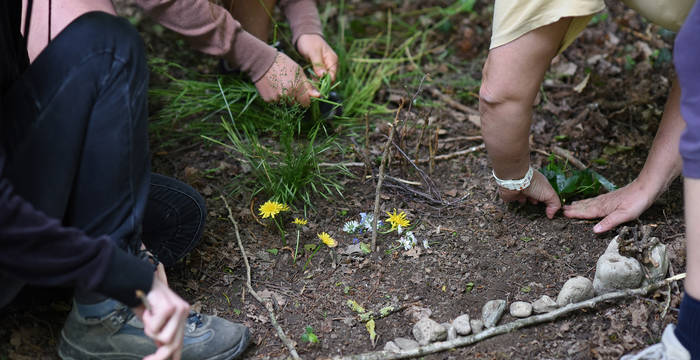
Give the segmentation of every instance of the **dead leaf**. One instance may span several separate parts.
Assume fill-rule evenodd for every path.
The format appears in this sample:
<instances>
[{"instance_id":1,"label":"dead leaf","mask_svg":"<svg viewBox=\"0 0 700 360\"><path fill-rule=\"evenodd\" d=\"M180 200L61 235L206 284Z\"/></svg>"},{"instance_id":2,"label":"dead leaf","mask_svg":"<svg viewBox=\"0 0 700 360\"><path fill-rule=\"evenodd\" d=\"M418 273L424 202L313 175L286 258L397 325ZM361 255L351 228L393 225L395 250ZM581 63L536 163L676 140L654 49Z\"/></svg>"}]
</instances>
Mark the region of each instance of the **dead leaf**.
<instances>
[{"instance_id":1,"label":"dead leaf","mask_svg":"<svg viewBox=\"0 0 700 360\"><path fill-rule=\"evenodd\" d=\"M421 247L417 246L415 246L409 250L404 252L403 255L407 257L410 257L416 259L422 254L422 250Z\"/></svg>"},{"instance_id":2,"label":"dead leaf","mask_svg":"<svg viewBox=\"0 0 700 360\"><path fill-rule=\"evenodd\" d=\"M586 76L580 83L576 85L573 89L576 93L581 93L585 88L590 78L590 73L586 75Z\"/></svg>"}]
</instances>

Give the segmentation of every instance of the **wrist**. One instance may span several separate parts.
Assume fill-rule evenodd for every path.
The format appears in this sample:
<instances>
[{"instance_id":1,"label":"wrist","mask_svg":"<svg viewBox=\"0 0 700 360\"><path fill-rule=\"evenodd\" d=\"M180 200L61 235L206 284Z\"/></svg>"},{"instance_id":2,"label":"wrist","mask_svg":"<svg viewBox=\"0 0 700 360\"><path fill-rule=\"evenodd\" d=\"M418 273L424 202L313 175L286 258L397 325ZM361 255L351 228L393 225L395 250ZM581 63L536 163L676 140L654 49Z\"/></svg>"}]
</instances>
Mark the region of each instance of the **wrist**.
<instances>
[{"instance_id":1,"label":"wrist","mask_svg":"<svg viewBox=\"0 0 700 360\"><path fill-rule=\"evenodd\" d=\"M500 179L495 173L495 171L492 171L492 175L498 185L499 186L506 189L516 191L521 191L529 187L532 181L534 173L534 169L530 166L528 166L528 170L522 178L512 179Z\"/></svg>"}]
</instances>

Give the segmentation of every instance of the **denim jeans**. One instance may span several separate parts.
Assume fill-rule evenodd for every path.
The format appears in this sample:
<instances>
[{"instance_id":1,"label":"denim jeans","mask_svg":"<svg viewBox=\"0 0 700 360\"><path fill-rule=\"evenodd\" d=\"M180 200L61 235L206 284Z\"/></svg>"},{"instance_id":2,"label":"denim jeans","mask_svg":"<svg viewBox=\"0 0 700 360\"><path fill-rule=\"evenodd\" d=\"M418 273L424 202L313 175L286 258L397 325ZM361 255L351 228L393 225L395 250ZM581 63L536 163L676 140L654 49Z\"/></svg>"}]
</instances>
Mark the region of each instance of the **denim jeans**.
<instances>
[{"instance_id":1,"label":"denim jeans","mask_svg":"<svg viewBox=\"0 0 700 360\"><path fill-rule=\"evenodd\" d=\"M97 11L79 17L61 32L33 62L1 101L5 116L0 134L8 157L4 173L14 185L16 193L49 216L60 219L65 226L80 228L87 234L95 237L107 234L121 247L135 253L141 245L141 232L151 181L147 126L147 106L148 72L143 43L140 36L126 20ZM189 251L198 240L204 222L202 215L193 220L198 226L188 226L189 243L174 255L181 257L183 249ZM12 290L22 285L15 280L3 280L0 273L0 303L15 295ZM202 198L189 194L183 200L205 214ZM157 238L164 225L156 222L148 225L149 233ZM161 211L165 207L153 205L150 211ZM147 217L156 221L163 217L156 214ZM193 189L178 183L189 191L199 196ZM94 294L85 293L84 297L95 298ZM173 184L170 178L167 188L174 188ZM179 208L181 204L174 204L169 208ZM79 290L76 295L79 301L82 295ZM161 183L168 178L158 177Z\"/></svg>"}]
</instances>

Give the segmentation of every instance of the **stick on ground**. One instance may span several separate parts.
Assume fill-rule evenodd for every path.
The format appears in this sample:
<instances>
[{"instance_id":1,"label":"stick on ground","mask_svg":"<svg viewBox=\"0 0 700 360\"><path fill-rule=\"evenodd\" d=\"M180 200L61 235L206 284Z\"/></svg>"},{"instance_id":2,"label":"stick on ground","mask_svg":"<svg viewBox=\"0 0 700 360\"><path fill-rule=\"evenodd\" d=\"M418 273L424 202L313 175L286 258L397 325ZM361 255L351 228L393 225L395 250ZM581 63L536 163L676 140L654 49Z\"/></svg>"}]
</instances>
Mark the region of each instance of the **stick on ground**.
<instances>
[{"instance_id":1,"label":"stick on ground","mask_svg":"<svg viewBox=\"0 0 700 360\"><path fill-rule=\"evenodd\" d=\"M506 333L531 325L552 321L568 313L585 308L592 308L601 302L611 300L639 295L644 295L651 291L669 285L684 278L687 274L683 273L644 287L636 289L628 289L604 294L582 302L570 304L556 310L543 314L521 319L485 330L477 334L464 337L459 337L453 340L437 342L409 350L403 350L398 352L384 351L370 352L362 354L346 356L336 356L331 359L336 360L383 360L413 358L473 344L485 339L498 335Z\"/></svg>"},{"instance_id":2,"label":"stick on ground","mask_svg":"<svg viewBox=\"0 0 700 360\"><path fill-rule=\"evenodd\" d=\"M246 286L250 294L259 302L265 306L269 314L270 320L271 323L277 332L278 336L287 348L289 351L293 359L297 360L301 360L301 359L295 349L294 345L286 336L283 330L277 321L272 304L268 301L263 300L252 287L251 282L251 270L246 253L241 240L237 224L233 216L232 211L226 199L223 195L220 195L228 212L228 216L234 227L237 242L246 267Z\"/></svg>"}]
</instances>

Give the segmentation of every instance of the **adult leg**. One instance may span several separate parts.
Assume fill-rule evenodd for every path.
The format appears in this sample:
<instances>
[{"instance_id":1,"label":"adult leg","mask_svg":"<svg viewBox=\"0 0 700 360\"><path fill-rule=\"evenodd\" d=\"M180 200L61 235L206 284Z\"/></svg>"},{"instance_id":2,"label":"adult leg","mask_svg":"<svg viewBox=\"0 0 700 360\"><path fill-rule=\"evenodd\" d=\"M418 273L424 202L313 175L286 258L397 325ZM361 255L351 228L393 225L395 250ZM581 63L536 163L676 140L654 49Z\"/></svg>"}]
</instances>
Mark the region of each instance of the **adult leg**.
<instances>
[{"instance_id":1,"label":"adult leg","mask_svg":"<svg viewBox=\"0 0 700 360\"><path fill-rule=\"evenodd\" d=\"M243 29L265 42L267 42L269 37L272 17L277 0L229 0L224 3L235 19L241 23Z\"/></svg>"}]
</instances>

